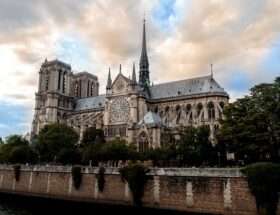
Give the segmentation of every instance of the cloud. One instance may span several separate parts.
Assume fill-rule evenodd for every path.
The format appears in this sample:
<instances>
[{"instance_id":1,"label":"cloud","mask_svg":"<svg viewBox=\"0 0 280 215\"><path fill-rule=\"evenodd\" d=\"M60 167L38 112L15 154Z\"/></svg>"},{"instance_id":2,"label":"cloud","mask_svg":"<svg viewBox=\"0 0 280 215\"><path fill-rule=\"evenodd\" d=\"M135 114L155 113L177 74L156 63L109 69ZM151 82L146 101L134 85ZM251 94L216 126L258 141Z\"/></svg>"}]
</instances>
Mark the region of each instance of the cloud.
<instances>
[{"instance_id":1,"label":"cloud","mask_svg":"<svg viewBox=\"0 0 280 215\"><path fill-rule=\"evenodd\" d=\"M28 106L31 116L34 103L34 94L37 88L38 73L41 63L46 59L60 58L72 64L72 68L80 70L86 70L98 75L101 84L100 92L104 93L108 68L111 65L114 77L118 72L119 63L123 65L123 73L130 76L132 69L132 63L139 61L142 31L142 20L145 13L147 21L148 51L150 62L151 79L154 83L210 74L210 64L214 63L214 75L221 85L235 98L247 92L246 86L265 81L272 81L280 68L275 57L280 47L275 45L280 39L280 2L276 0L237 0L233 1L219 0L113 0L51 0L47 1L41 0L18 1L14 0L1 0L0 5L0 100L14 104ZM242 84L242 90L238 83L244 76L247 82Z\"/></svg>"},{"instance_id":2,"label":"cloud","mask_svg":"<svg viewBox=\"0 0 280 215\"><path fill-rule=\"evenodd\" d=\"M172 73L176 73L177 78L182 78L187 75L194 76L201 74L209 73L209 64L213 62L218 71L218 76L222 76L222 80L232 77L232 72L242 70L250 74L250 78L256 80L256 75L262 59L266 56L273 42L279 37L280 17L279 11L280 5L280 1L231 1L217 0L207 1L200 0L193 1L189 9L190 13L186 14L176 28L176 33L162 43L158 51L161 55L158 65L164 73L164 78L168 79ZM176 50L176 53L169 51Z\"/></svg>"}]
</instances>

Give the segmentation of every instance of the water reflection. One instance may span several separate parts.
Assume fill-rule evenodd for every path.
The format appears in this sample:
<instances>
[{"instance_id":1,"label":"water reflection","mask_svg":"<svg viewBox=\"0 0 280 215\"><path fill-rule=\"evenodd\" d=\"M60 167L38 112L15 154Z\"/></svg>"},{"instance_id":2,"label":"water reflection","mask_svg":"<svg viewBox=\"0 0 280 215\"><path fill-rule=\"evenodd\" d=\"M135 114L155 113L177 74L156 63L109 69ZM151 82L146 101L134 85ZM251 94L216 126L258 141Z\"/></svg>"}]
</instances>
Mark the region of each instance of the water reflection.
<instances>
[{"instance_id":1,"label":"water reflection","mask_svg":"<svg viewBox=\"0 0 280 215\"><path fill-rule=\"evenodd\" d=\"M67 201L38 198L32 197L20 196L9 194L0 194L0 215L63 215L95 215L116 214L114 215L120 214L141 215L145 214L162 215L172 215L187 214L172 211L162 210L148 209L118 206L113 206L97 204L87 203L80 203ZM187 213L190 215L191 213Z\"/></svg>"}]
</instances>

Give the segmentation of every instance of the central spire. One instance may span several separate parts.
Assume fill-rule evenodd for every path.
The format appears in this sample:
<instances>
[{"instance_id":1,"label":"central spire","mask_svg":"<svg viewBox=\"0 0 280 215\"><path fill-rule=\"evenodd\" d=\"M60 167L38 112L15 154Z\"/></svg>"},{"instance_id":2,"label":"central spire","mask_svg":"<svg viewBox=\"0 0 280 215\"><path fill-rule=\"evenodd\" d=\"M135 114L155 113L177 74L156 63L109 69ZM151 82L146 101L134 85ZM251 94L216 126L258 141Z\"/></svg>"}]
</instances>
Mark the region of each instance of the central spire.
<instances>
[{"instance_id":1,"label":"central spire","mask_svg":"<svg viewBox=\"0 0 280 215\"><path fill-rule=\"evenodd\" d=\"M149 76L149 64L147 52L146 37L146 21L144 18L143 23L143 28L142 43L142 47L140 61L139 65L140 69L139 76L139 84L143 87L149 86L150 81Z\"/></svg>"}]
</instances>

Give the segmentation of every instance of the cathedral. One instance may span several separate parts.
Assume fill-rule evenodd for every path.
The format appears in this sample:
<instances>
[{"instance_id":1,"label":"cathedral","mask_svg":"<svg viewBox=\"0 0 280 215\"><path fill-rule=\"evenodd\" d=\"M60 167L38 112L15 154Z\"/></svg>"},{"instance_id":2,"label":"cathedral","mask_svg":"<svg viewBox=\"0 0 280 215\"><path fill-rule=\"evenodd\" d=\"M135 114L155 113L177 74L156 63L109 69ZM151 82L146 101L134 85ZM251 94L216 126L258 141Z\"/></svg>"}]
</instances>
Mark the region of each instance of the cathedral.
<instances>
[{"instance_id":1,"label":"cathedral","mask_svg":"<svg viewBox=\"0 0 280 215\"><path fill-rule=\"evenodd\" d=\"M133 66L131 79L122 74L121 66L118 74L113 81L109 70L105 94L100 95L98 77L88 72L73 73L70 65L58 60L48 61L46 60L41 66L39 73L39 81L38 92L36 93L35 110L31 135L34 136L47 124L52 123L64 123L75 129L80 135L81 140L83 133L87 127L95 127L103 130L107 140L117 137L127 140L127 142L136 146L139 151L144 151L150 148L156 148L173 141L180 139L179 130L187 126L194 126L207 125L210 129L210 138L214 141L214 136L219 124L219 120L223 115L223 108L228 102L229 96L221 86L214 80L212 71L210 75L206 76L152 85L150 79L149 60L147 51L145 22L144 20L143 27L142 45L138 71L139 76L137 81L135 64Z\"/></svg>"}]
</instances>

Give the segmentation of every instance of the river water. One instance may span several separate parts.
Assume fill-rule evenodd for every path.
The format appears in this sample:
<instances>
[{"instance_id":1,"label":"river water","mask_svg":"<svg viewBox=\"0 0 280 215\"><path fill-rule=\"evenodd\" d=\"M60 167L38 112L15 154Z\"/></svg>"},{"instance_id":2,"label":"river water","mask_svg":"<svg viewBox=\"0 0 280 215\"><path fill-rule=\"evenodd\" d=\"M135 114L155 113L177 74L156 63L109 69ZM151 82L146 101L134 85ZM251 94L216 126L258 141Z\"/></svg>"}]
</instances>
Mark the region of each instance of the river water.
<instances>
[{"instance_id":1,"label":"river water","mask_svg":"<svg viewBox=\"0 0 280 215\"><path fill-rule=\"evenodd\" d=\"M150 214L157 215L176 215L187 214L171 211L163 210L147 209L130 207L114 206L87 203L69 202L71 201L54 200L41 198L29 197L18 196L14 195L0 194L0 215L63 215L104 215L108 214L115 215L123 215L127 214L134 215L146 215ZM192 213L186 213L189 215L195 215Z\"/></svg>"}]
</instances>

